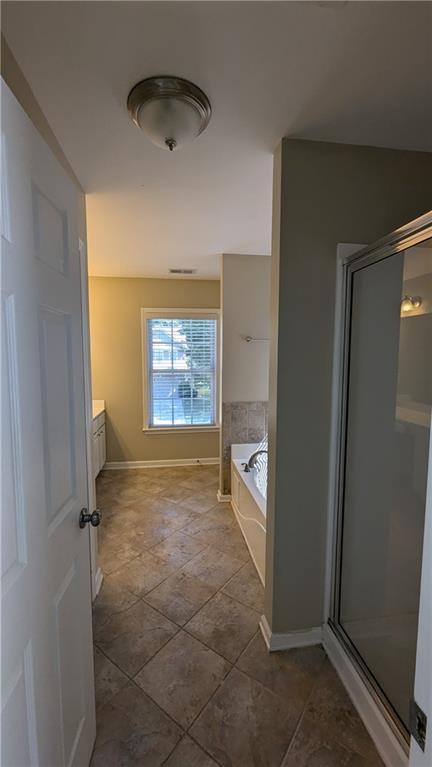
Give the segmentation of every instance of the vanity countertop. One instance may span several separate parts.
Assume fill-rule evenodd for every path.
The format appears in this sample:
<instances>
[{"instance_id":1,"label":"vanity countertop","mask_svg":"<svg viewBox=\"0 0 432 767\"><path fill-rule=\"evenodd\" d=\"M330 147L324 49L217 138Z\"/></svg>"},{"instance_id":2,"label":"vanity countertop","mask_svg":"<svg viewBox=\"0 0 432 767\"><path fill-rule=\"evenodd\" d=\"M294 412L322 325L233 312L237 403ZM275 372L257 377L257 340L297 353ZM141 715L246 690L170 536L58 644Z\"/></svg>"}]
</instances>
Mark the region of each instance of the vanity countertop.
<instances>
[{"instance_id":1,"label":"vanity countertop","mask_svg":"<svg viewBox=\"0 0 432 767\"><path fill-rule=\"evenodd\" d=\"M92 403L93 415L93 419L97 418L99 415L105 411L105 401L103 400L93 400Z\"/></svg>"}]
</instances>

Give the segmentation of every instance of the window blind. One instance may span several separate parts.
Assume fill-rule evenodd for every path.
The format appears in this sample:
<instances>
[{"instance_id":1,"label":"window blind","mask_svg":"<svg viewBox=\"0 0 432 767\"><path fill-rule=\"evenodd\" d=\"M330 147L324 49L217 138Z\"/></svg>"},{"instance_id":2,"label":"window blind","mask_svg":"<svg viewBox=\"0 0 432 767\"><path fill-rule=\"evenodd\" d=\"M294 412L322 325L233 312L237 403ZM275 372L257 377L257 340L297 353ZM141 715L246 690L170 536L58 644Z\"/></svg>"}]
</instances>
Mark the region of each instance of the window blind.
<instances>
[{"instance_id":1,"label":"window blind","mask_svg":"<svg viewBox=\"0 0 432 767\"><path fill-rule=\"evenodd\" d=\"M216 319L177 317L157 318L147 319L149 398L149 427L203 426L216 424Z\"/></svg>"}]
</instances>

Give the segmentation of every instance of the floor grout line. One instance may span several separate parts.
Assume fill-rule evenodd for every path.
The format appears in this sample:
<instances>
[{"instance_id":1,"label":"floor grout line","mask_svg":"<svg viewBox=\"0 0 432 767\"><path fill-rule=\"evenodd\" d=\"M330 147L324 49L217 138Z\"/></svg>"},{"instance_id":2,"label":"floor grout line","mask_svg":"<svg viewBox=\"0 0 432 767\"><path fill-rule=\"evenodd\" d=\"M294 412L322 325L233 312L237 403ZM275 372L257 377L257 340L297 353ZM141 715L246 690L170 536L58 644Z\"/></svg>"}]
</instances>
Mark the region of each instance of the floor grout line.
<instances>
[{"instance_id":1,"label":"floor grout line","mask_svg":"<svg viewBox=\"0 0 432 767\"><path fill-rule=\"evenodd\" d=\"M191 562L200 555L207 549L215 549L221 551L217 547L207 543L202 550L195 555L183 565L171 573L158 584L143 595L138 595L126 588L128 587L122 587L130 594L137 597L137 601L141 600L161 614L165 618L169 620L184 630L188 622L199 613L201 609L218 594L221 593L245 607L254 610L259 613L260 611L236 597L224 592L225 587L238 575L241 570L249 564L253 560L242 562L238 569L210 596L202 604L187 620L184 624L180 624L171 617L167 615L160 609L156 607L147 601L147 597L171 577L178 574ZM129 564L137 559L143 552L121 565L115 570L108 574L107 578L117 573ZM112 615L126 611L135 605L129 607L112 613ZM166 540L177 532L177 530L162 540ZM166 561L156 555L154 555L162 561ZM198 576L190 576L199 580ZM144 550L151 553L151 549ZM158 542L155 546L160 544Z\"/></svg>"},{"instance_id":2,"label":"floor grout line","mask_svg":"<svg viewBox=\"0 0 432 767\"><path fill-rule=\"evenodd\" d=\"M162 642L160 647L154 652L149 657L133 676L124 671L97 642L94 643L97 650L109 663L121 673L123 686L131 683L138 689L175 728L178 739L163 761L164 766L168 763L172 755L186 736L211 759L218 765L222 767L220 761L190 733L192 729L220 692L234 670L243 675L287 705L292 697L288 691L285 695L280 691L276 692L259 679L259 664L253 663L246 672L239 665L241 659L260 633L258 624L252 636L241 650L234 662L226 657L219 651L210 646L207 641L195 636L187 626L209 603L221 594L244 607L255 611L259 616L261 609L247 603L237 596L233 596L225 591L231 582L238 578L243 569L251 565L252 560L249 555L230 576L227 580L218 587L188 618L185 623L180 624L167 615L159 608L147 601L147 597L171 577L178 574L207 550L224 554L240 561L235 555L212 543L204 542L203 548L161 580L157 585L141 596L135 593L126 587L122 586L126 593L137 599L133 604L109 614L105 621L109 620L115 615L119 615L136 606L140 601L157 613L172 625L174 633ZM221 660L225 663L223 677L217 682L217 686L188 726L180 725L168 711L164 709L152 695L140 686L136 680L138 676L167 646L171 642L179 635L181 631L186 636L191 637L201 645L214 653ZM186 505L186 499L175 502L162 498L162 493L168 492L171 485L177 486L179 482L178 478L157 493L142 493L135 501L127 501L113 511L107 512L108 521L113 520L123 511L148 502L151 507L151 501L158 500L167 504L167 513L169 513L169 508L173 508L173 518L175 519L174 509L178 511L180 518L183 512L189 511L193 518L183 525L183 519L178 527L172 530L158 541L150 546L140 546L140 551L134 556L122 563L107 575L107 579L114 575L112 580L116 584L116 576L121 579L121 571L135 561L145 553L150 553L164 564L169 564L169 558L166 559L151 551L157 546L179 533L190 539L195 539L194 534L187 529L201 518L204 524L205 517L213 510L221 509L221 505L217 503L208 510L198 513ZM281 760L278 764L280 767L291 752L307 712L311 700L323 675L326 661L326 655L324 650L322 661L318 672L312 681L310 689L303 704L298 707L298 719L293 718L295 726ZM110 704L116 696L122 689L112 694L107 686L109 697L100 707L100 711ZM191 489L191 496L203 494L205 486ZM157 510L149 508L149 520L157 517ZM336 738L335 743L348 752L347 746ZM226 535L237 528L229 525L225 529ZM230 751L220 751L229 758ZM228 508L226 512L227 518L232 518ZM264 676L267 682L272 683L271 678ZM249 669L254 669L258 672L256 676ZM191 575L195 579L200 580L199 576ZM115 480L111 486L115 491ZM361 755L361 751L352 750ZM103 544L101 539L100 545L102 549ZM102 634L104 622L101 626ZM193 470L197 467L188 467Z\"/></svg>"},{"instance_id":3,"label":"floor grout line","mask_svg":"<svg viewBox=\"0 0 432 767\"><path fill-rule=\"evenodd\" d=\"M280 763L280 767L282 767L284 761L286 757L289 753L293 744L297 734L300 728L308 706L311 699L315 691L322 673L326 657L327 657L324 648L322 648L324 657L322 661L320 670L316 677L309 694L306 700L300 716L289 743L287 749L284 754Z\"/></svg>"},{"instance_id":4,"label":"floor grout line","mask_svg":"<svg viewBox=\"0 0 432 767\"><path fill-rule=\"evenodd\" d=\"M132 677L114 660L110 656L106 651L102 649L99 643L95 642L94 643L98 650L102 652L106 658L112 662L115 666L131 680L133 681L144 668L158 653L164 647L177 635L181 629L177 624L173 624L177 630L167 639L163 643L144 663ZM164 618L166 617L161 614Z\"/></svg>"},{"instance_id":5,"label":"floor grout line","mask_svg":"<svg viewBox=\"0 0 432 767\"><path fill-rule=\"evenodd\" d=\"M223 767L222 763L213 755L200 743L194 738L192 734L188 730L187 735L193 742L199 748L207 755L211 758L218 767Z\"/></svg>"},{"instance_id":6,"label":"floor grout line","mask_svg":"<svg viewBox=\"0 0 432 767\"><path fill-rule=\"evenodd\" d=\"M235 555L229 554L221 548L212 544L204 543L203 548L165 578L155 587L142 596L136 594L125 587L125 591L136 598L136 602L126 608L112 613L108 616L107 621L114 615L124 612L132 608L140 601L159 613L163 618L170 621L177 629L140 668L133 677L126 673L95 641L95 646L102 655L125 676L127 680L133 684L151 700L163 714L169 718L182 732L181 737L162 764L167 762L181 741L186 735L217 764L221 763L190 735L190 730L200 716L223 685L229 675L236 666L239 659L256 636L259 631L258 625L251 638L240 652L234 663L201 639L193 635L185 626L215 597L221 594L248 609L253 610L259 615L259 610L224 592L224 588L251 562L250 556L246 561L238 559L239 566L200 606L182 625L168 616L161 610L151 604L146 598L167 580L180 572L207 549L226 554L236 559ZM152 661L163 648L178 635L182 631L202 645L216 654L227 666L227 670L212 694L186 729L174 720L172 716L159 705L157 701L136 682L136 678L151 660ZM188 537L194 538L192 534L186 532L186 528L192 523L188 521L187 525L175 529L167 536L150 547L143 547L143 551L115 568L107 577L121 574L121 570L137 559L145 552L151 553L162 562L170 562L150 551L154 547L167 540L172 536L179 532ZM216 505L200 515L204 516L214 508L220 508ZM102 708L115 697L115 693L110 699L103 704ZM254 681L258 681L247 673L242 671ZM130 501L131 505L139 501ZM200 580L197 576L192 575L195 579ZM179 504L179 508L186 509Z\"/></svg>"},{"instance_id":7,"label":"floor grout line","mask_svg":"<svg viewBox=\"0 0 432 767\"><path fill-rule=\"evenodd\" d=\"M207 599L205 601L187 620L185 624L176 624L181 625L182 629L193 617L198 614L203 607L220 592L233 599L243 606L251 609L255 609L245 604L238 599L229 595L222 591L235 577L242 570L245 565L249 564L249 562L244 562L238 569ZM146 597L154 591L164 582L171 576L169 576L157 586L142 597L143 600L146 601ZM185 564L189 564L192 560L201 555L206 548L210 549L214 548L210 545L207 545L204 549ZM180 569L170 575L177 574L187 566L185 565L180 568ZM163 615L170 620L174 620L164 614L162 610L157 610ZM200 580L198 576L190 576L199 580ZM150 602L145 602L148 604L153 607ZM215 547L217 551L221 551Z\"/></svg>"},{"instance_id":8,"label":"floor grout line","mask_svg":"<svg viewBox=\"0 0 432 767\"><path fill-rule=\"evenodd\" d=\"M182 627L178 627L178 631L163 644L144 664L136 673L134 676L131 676L96 643L94 645L100 653L126 677L129 682L133 682L137 688L143 692L166 714L186 733L187 733L213 696L214 692L203 706L187 729L180 724L164 709L160 705L152 696L150 692L148 692L137 683L136 678L151 660L153 660L162 649L183 630ZM212 651L231 667L227 670L215 691L220 688L235 665L215 651ZM200 640L196 640L211 650L205 643ZM103 704L102 708L109 703L112 697ZM197 639L187 632L190 637ZM113 698L118 693L114 693Z\"/></svg>"},{"instance_id":9,"label":"floor grout line","mask_svg":"<svg viewBox=\"0 0 432 767\"><path fill-rule=\"evenodd\" d=\"M178 628L174 635L167 640L143 665L136 674L132 677L125 671L103 650L95 643L99 651L131 682L151 699L163 713L187 735L218 764L217 760L191 735L190 730L224 684L230 673L235 669L246 676L276 697L284 702L284 698L247 671L238 667L237 663L259 633L259 626L240 653L235 662L227 659L218 652L205 643L202 639L198 639L183 626L175 624ZM145 667L180 631L184 631L212 651L231 666L230 667L212 694L187 728L178 723L153 697L136 682L136 677ZM321 677L325 663L326 655L324 651L320 670L313 684L305 702L287 748L281 760L281 764L289 752L302 722L308 705ZM175 749L179 745L179 741L162 764L165 764ZM158 610L162 617L167 617ZM214 596L222 590L221 588ZM104 705L110 702L108 700Z\"/></svg>"},{"instance_id":10,"label":"floor grout line","mask_svg":"<svg viewBox=\"0 0 432 767\"><path fill-rule=\"evenodd\" d=\"M218 764L221 764L191 735L190 731L198 719L225 683L228 677L234 669L243 674L254 682L259 684L263 688L277 698L284 702L284 698L251 674L237 666L238 661L259 633L259 629L255 632L253 636L247 643L234 663L223 656L212 648L207 645L200 638L198 641L216 654L223 660L229 663L230 667L214 691L187 728L180 724L154 699L152 695L141 687L136 681L136 677L145 667L159 652L164 647L182 630L195 639L184 627L178 626L178 631L163 644L144 664L136 674L132 677L125 671L104 651L96 644L97 649L131 682L142 692L176 725L187 735ZM323 668L321 668L302 709L302 710L286 751L282 757L281 764L289 752L292 744L299 729L312 695L315 690L321 676ZM180 742L180 740L163 763L164 764ZM324 662L326 657L324 652L324 657L321 665L324 666ZM103 704L102 708L110 702L111 699Z\"/></svg>"},{"instance_id":11,"label":"floor grout line","mask_svg":"<svg viewBox=\"0 0 432 767\"><path fill-rule=\"evenodd\" d=\"M163 714L179 729L180 729L182 733L181 737L188 733L186 729L180 724L166 711L162 708L158 702L154 700L152 696L143 689L135 680L135 678L129 675L102 650L98 647L99 652L101 652L107 660L111 662L123 675L127 677L128 682L132 683L139 691L148 697L151 701L159 710ZM113 699L118 693L116 693L100 707L102 711Z\"/></svg>"},{"instance_id":12,"label":"floor grout line","mask_svg":"<svg viewBox=\"0 0 432 767\"><path fill-rule=\"evenodd\" d=\"M129 589L125 586L121 586L127 593L136 598L135 602L127 607L115 610L108 615L102 626L112 617L133 608L138 601L142 601L160 614L166 619L177 625L181 628L184 628L190 620L198 614L202 608L218 594L220 593L244 607L252 610L260 614L260 611L236 597L229 594L223 590L240 571L244 565L241 566L229 579L210 596L202 604L186 621L184 624L181 624L171 617L167 615L159 608L147 601L147 597L171 577L179 573L183 569L183 565L177 570L170 574L154 587L143 595L139 595ZM112 573L109 573L106 577L107 579L136 559L136 557L127 562ZM195 580L201 580L196 576L189 576L197 579Z\"/></svg>"},{"instance_id":13,"label":"floor grout line","mask_svg":"<svg viewBox=\"0 0 432 767\"><path fill-rule=\"evenodd\" d=\"M234 667L232 664L231 667L227 672L219 683L217 687L203 706L199 712L194 718L190 725L189 725L187 729L187 733L189 734L191 729L194 725L198 719L208 706L221 688L224 684L227 678L232 671Z\"/></svg>"}]
</instances>

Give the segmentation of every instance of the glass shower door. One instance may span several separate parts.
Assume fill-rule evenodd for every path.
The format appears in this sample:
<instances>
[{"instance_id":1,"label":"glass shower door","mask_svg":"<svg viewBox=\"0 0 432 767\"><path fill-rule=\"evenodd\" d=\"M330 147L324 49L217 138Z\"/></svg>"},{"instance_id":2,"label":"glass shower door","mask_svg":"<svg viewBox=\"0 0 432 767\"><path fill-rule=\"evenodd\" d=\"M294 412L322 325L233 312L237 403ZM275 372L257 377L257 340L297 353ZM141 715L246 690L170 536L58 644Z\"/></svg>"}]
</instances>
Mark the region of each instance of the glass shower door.
<instances>
[{"instance_id":1,"label":"glass shower door","mask_svg":"<svg viewBox=\"0 0 432 767\"><path fill-rule=\"evenodd\" d=\"M408 730L410 700L413 694L424 523L432 402L432 245L430 239L420 245L352 270L347 352L343 463L335 621L357 660L403 731Z\"/></svg>"}]
</instances>

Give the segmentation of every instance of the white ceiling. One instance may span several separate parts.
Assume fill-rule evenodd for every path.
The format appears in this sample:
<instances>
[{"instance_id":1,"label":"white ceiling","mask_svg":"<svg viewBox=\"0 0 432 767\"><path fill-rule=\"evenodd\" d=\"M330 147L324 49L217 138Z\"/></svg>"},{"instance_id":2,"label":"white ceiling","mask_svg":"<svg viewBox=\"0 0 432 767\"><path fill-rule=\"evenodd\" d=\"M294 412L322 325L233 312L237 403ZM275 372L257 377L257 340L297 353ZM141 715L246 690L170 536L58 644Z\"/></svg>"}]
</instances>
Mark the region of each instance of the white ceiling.
<instances>
[{"instance_id":1,"label":"white ceiling","mask_svg":"<svg viewBox=\"0 0 432 767\"><path fill-rule=\"evenodd\" d=\"M272 152L282 135L410 149L432 150L432 3L410 2L364 2L334 3L306 2L35 2L3 2L3 31L14 54L88 196L88 225L90 272L96 275L167 275L168 267L196 267L199 277L218 277L221 252L270 254L272 175ZM211 125L196 141L171 154L152 145L131 122L125 107L128 91L138 80L156 74L173 74L191 79L206 91L213 105Z\"/></svg>"}]
</instances>

